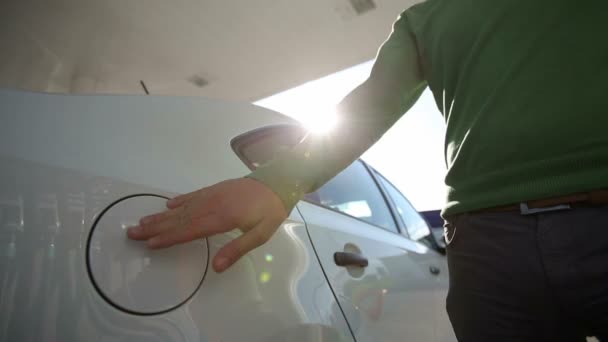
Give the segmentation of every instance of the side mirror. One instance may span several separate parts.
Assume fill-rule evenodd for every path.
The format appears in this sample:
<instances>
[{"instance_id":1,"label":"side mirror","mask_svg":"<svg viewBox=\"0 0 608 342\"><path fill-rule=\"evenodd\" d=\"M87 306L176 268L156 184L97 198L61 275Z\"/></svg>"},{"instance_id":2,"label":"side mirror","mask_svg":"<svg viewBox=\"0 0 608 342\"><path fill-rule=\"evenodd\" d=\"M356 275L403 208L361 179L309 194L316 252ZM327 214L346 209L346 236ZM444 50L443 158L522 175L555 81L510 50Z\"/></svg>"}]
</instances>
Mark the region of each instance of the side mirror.
<instances>
[{"instance_id":1,"label":"side mirror","mask_svg":"<svg viewBox=\"0 0 608 342\"><path fill-rule=\"evenodd\" d=\"M441 254L446 256L446 249L447 245L445 239L443 235L444 230L443 229L444 220L440 215L440 210L429 210L420 212L430 228L431 232L427 237L432 248Z\"/></svg>"},{"instance_id":2,"label":"side mirror","mask_svg":"<svg viewBox=\"0 0 608 342\"><path fill-rule=\"evenodd\" d=\"M447 245L443 234L443 227L439 226L441 227L432 227L431 230L431 234L429 235L429 239L432 240L431 243L436 251L443 255L446 255L446 249Z\"/></svg>"}]
</instances>

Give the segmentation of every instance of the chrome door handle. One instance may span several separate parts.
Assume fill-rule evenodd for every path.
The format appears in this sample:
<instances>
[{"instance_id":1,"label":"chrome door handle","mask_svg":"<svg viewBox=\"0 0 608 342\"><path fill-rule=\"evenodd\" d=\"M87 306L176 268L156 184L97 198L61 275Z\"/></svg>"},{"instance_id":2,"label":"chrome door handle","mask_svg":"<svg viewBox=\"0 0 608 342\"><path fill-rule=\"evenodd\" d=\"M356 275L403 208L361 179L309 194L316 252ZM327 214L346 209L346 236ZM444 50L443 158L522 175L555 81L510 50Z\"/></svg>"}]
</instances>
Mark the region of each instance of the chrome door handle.
<instances>
[{"instance_id":1,"label":"chrome door handle","mask_svg":"<svg viewBox=\"0 0 608 342\"><path fill-rule=\"evenodd\" d=\"M368 259L361 255L356 253L342 252L334 252L334 260L337 266L355 266L364 267L368 266Z\"/></svg>"}]
</instances>

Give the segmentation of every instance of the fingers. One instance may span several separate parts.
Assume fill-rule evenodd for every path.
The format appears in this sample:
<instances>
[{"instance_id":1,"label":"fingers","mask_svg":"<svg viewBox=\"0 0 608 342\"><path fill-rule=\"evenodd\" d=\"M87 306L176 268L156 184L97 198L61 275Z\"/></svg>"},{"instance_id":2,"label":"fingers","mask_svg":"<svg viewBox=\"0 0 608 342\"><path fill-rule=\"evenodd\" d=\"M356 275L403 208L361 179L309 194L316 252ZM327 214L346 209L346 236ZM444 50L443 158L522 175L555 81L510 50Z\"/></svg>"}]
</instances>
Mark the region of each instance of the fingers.
<instances>
[{"instance_id":1,"label":"fingers","mask_svg":"<svg viewBox=\"0 0 608 342\"><path fill-rule=\"evenodd\" d=\"M222 232L233 229L226 222L216 215L211 215L200 219L198 222L194 222L189 226L184 226L172 229L168 229L159 234L152 237L147 241L148 247L153 249L170 247L176 244L188 242L196 239L203 238Z\"/></svg>"},{"instance_id":2,"label":"fingers","mask_svg":"<svg viewBox=\"0 0 608 342\"><path fill-rule=\"evenodd\" d=\"M188 198L193 196L191 192L190 194L185 194L177 196L167 201L166 205L168 209L173 209L178 207L185 203Z\"/></svg>"},{"instance_id":3,"label":"fingers","mask_svg":"<svg viewBox=\"0 0 608 342\"><path fill-rule=\"evenodd\" d=\"M182 205L195 197L204 197L207 191L207 188L203 188L186 194L179 195L167 201L166 205L168 209L173 209L178 207Z\"/></svg>"},{"instance_id":4,"label":"fingers","mask_svg":"<svg viewBox=\"0 0 608 342\"><path fill-rule=\"evenodd\" d=\"M170 219L178 215L178 210L168 210L163 212L147 216L141 218L139 224L142 225L150 225Z\"/></svg>"},{"instance_id":5,"label":"fingers","mask_svg":"<svg viewBox=\"0 0 608 342\"><path fill-rule=\"evenodd\" d=\"M148 216L141 219L139 226L131 227L127 230L127 236L132 239L137 240L144 240L161 233L166 230L179 225L184 215L183 210L177 209L173 209L157 214Z\"/></svg>"},{"instance_id":6,"label":"fingers","mask_svg":"<svg viewBox=\"0 0 608 342\"><path fill-rule=\"evenodd\" d=\"M213 267L216 272L222 272L228 268L238 260L245 254L267 242L279 226L275 227L271 224L261 223L239 237L231 241L221 248L216 255L213 261Z\"/></svg>"},{"instance_id":7,"label":"fingers","mask_svg":"<svg viewBox=\"0 0 608 342\"><path fill-rule=\"evenodd\" d=\"M230 242L220 249L213 261L213 266L216 271L223 272L245 254L268 241L280 224L287 216L280 200L274 193L259 183L245 178L239 178L222 182L190 193L177 196L166 203L168 210L142 219L139 226L130 228L127 233L130 238L137 240L145 240L150 248L163 248L209 236L230 231L237 227L246 232L238 238Z\"/></svg>"},{"instance_id":8,"label":"fingers","mask_svg":"<svg viewBox=\"0 0 608 342\"><path fill-rule=\"evenodd\" d=\"M141 218L138 226L128 228L127 233L129 238L137 240L145 240L171 229L185 228L189 228L197 218L201 218L211 214L214 208L208 201L204 201L204 195L201 190L178 196L167 202L167 206L172 208L163 212Z\"/></svg>"}]
</instances>

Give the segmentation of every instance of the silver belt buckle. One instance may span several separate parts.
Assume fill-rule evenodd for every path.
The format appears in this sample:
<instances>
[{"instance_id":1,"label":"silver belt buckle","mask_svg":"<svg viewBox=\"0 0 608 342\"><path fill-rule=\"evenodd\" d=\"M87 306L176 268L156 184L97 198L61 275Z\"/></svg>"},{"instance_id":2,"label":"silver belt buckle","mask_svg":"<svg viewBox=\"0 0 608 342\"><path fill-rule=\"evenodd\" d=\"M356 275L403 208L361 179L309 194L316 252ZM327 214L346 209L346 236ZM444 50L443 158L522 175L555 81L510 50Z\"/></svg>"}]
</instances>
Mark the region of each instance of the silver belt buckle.
<instances>
[{"instance_id":1,"label":"silver belt buckle","mask_svg":"<svg viewBox=\"0 0 608 342\"><path fill-rule=\"evenodd\" d=\"M520 204L520 214L523 215L529 215L546 212L565 210L571 209L571 206L568 204L563 204L549 207L539 208L532 208L532 209L528 207L527 203L523 202L521 203Z\"/></svg>"}]
</instances>

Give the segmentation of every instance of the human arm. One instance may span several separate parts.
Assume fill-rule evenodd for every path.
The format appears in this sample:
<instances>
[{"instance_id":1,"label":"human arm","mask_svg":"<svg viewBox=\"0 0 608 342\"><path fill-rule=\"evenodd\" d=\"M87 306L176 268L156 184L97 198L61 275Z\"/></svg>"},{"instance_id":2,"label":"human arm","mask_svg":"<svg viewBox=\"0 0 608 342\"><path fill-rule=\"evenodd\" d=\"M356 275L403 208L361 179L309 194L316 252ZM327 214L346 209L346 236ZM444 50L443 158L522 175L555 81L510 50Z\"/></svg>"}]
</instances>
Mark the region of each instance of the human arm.
<instances>
[{"instance_id":1,"label":"human arm","mask_svg":"<svg viewBox=\"0 0 608 342\"><path fill-rule=\"evenodd\" d=\"M369 77L341 101L336 108L338 123L332 132L322 135L310 134L301 142L291 150L285 152L266 165L258 168L246 177L258 180L269 187L279 196L287 211L291 210L304 194L316 190L349 165L377 141L412 105L419 97L426 84L421 71L416 43L409 29L406 18L402 16L394 23L392 33L380 49Z\"/></svg>"},{"instance_id":2,"label":"human arm","mask_svg":"<svg viewBox=\"0 0 608 342\"><path fill-rule=\"evenodd\" d=\"M150 248L161 248L233 230L238 227L243 234L225 245L216 255L213 261L214 270L222 272L248 252L268 241L302 196L318 188L350 164L381 137L417 99L426 85L420 69L415 40L409 29L406 17L402 16L394 25L392 34L380 49L369 78L341 101L337 108L339 120L335 131L327 136L309 135L293 148L243 178L228 180L175 198L166 204L169 210L142 219L137 227L129 228L128 235L131 239L147 241Z\"/></svg>"}]
</instances>

